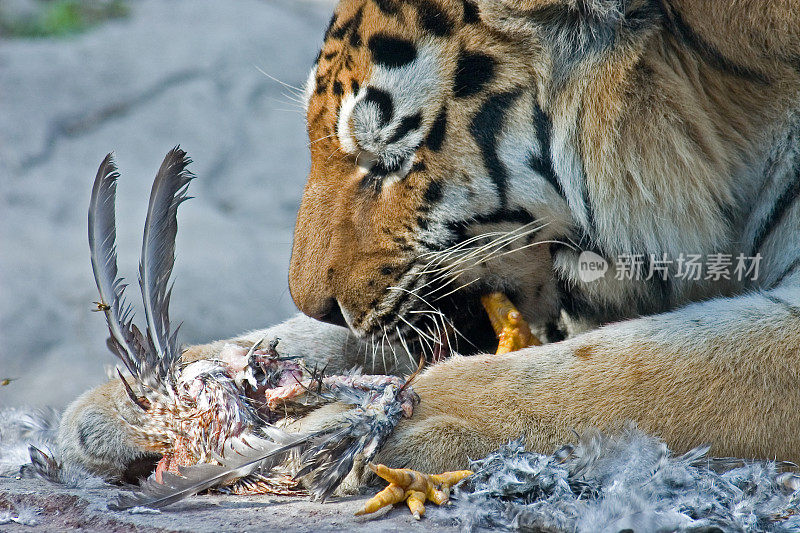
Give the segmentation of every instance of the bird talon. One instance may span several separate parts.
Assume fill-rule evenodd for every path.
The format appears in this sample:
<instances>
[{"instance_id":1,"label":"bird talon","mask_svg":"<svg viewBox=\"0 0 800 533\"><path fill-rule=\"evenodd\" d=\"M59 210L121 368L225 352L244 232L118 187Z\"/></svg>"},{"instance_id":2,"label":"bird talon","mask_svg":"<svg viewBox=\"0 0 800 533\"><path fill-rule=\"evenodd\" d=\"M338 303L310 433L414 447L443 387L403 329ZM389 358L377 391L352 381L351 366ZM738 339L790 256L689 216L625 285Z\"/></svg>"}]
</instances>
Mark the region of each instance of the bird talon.
<instances>
[{"instance_id":1,"label":"bird talon","mask_svg":"<svg viewBox=\"0 0 800 533\"><path fill-rule=\"evenodd\" d=\"M468 470L449 472L438 475L431 475L408 469L392 469L382 465L375 465L370 463L369 468L378 476L389 482L388 486L366 502L362 508L354 514L358 516L373 513L385 507L405 501L415 519L420 520L425 512L425 502L429 500L438 505L442 505L448 501L451 487L474 473Z\"/></svg>"},{"instance_id":2,"label":"bird talon","mask_svg":"<svg viewBox=\"0 0 800 533\"><path fill-rule=\"evenodd\" d=\"M517 308L503 293L496 292L482 296L481 301L488 315L499 341L496 353L498 355L509 353L531 346L540 346L541 342L531 331L529 325Z\"/></svg>"}]
</instances>

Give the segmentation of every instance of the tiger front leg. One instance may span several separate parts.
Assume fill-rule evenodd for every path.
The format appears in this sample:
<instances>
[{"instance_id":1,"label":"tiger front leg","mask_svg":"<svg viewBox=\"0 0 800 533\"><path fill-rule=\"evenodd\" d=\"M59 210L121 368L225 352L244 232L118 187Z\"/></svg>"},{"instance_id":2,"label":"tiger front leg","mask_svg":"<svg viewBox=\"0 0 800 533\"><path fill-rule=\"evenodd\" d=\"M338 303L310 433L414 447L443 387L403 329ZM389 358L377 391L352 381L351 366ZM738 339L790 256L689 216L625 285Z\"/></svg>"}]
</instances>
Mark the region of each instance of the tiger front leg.
<instances>
[{"instance_id":1,"label":"tiger front leg","mask_svg":"<svg viewBox=\"0 0 800 533\"><path fill-rule=\"evenodd\" d=\"M469 468L469 459L481 458L511 440L524 436L529 450L547 454L581 434L597 429L613 433L632 420L645 432L662 438L676 454L710 441L712 455L800 461L800 407L795 386L800 367L795 351L800 342L800 291L785 289L699 303L670 313L613 324L560 343L525 349L510 354L456 357L430 368L415 381L414 389L422 399L410 419L403 419L373 462L430 473Z\"/></svg>"}]
</instances>

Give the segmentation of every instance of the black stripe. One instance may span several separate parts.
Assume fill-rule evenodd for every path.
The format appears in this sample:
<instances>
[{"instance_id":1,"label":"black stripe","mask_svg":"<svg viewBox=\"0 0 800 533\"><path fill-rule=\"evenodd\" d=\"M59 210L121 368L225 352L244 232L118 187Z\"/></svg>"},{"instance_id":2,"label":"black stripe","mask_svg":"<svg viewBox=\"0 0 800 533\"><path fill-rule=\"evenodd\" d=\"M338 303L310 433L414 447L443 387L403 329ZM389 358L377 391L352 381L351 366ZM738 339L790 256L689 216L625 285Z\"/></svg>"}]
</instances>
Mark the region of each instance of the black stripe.
<instances>
[{"instance_id":1,"label":"black stripe","mask_svg":"<svg viewBox=\"0 0 800 533\"><path fill-rule=\"evenodd\" d=\"M383 14L389 16L397 14L399 10L399 6L396 0L373 0L374 2Z\"/></svg>"},{"instance_id":2,"label":"black stripe","mask_svg":"<svg viewBox=\"0 0 800 533\"><path fill-rule=\"evenodd\" d=\"M672 34L679 38L692 48L698 51L705 61L715 68L727 73L762 84L769 84L771 80L766 74L739 64L732 59L727 57L718 49L698 34L682 17L678 11L667 7L664 0L660 2L662 12L667 20L671 22Z\"/></svg>"},{"instance_id":3,"label":"black stripe","mask_svg":"<svg viewBox=\"0 0 800 533\"><path fill-rule=\"evenodd\" d=\"M381 193L382 189L384 175L378 175L371 171L363 177L359 183L359 188L364 191L372 191L373 194L378 195Z\"/></svg>"},{"instance_id":4,"label":"black stripe","mask_svg":"<svg viewBox=\"0 0 800 533\"><path fill-rule=\"evenodd\" d=\"M316 91L315 89L316 94L323 94L327 90L328 80L328 75L318 75L315 80Z\"/></svg>"},{"instance_id":5,"label":"black stripe","mask_svg":"<svg viewBox=\"0 0 800 533\"><path fill-rule=\"evenodd\" d=\"M464 12L463 17L463 22L466 24L474 24L480 22L478 6L471 0L462 0Z\"/></svg>"},{"instance_id":6,"label":"black stripe","mask_svg":"<svg viewBox=\"0 0 800 533\"><path fill-rule=\"evenodd\" d=\"M334 26L337 20L337 13L334 13L331 17L330 19L324 35L324 41L325 39L326 41L333 31Z\"/></svg>"},{"instance_id":7,"label":"black stripe","mask_svg":"<svg viewBox=\"0 0 800 533\"><path fill-rule=\"evenodd\" d=\"M603 301L599 298L593 298L583 292L580 286L556 276L556 283L559 295L559 300L563 310L572 318L590 320L602 325L611 322L649 315L664 309L660 302L650 301L645 294L626 303L623 307L619 307L615 304Z\"/></svg>"},{"instance_id":8,"label":"black stripe","mask_svg":"<svg viewBox=\"0 0 800 533\"><path fill-rule=\"evenodd\" d=\"M536 221L536 218L528 212L520 209L511 210L505 209L500 209L488 214L474 216L470 220L472 225L483 224L494 224L508 222L518 223L523 225L532 223Z\"/></svg>"},{"instance_id":9,"label":"black stripe","mask_svg":"<svg viewBox=\"0 0 800 533\"><path fill-rule=\"evenodd\" d=\"M354 15L354 16L345 22L339 27L335 29L331 26L327 36L339 40L344 38L352 30L357 31L361 23L363 16L363 5ZM335 16L331 22L335 23Z\"/></svg>"},{"instance_id":10,"label":"black stripe","mask_svg":"<svg viewBox=\"0 0 800 533\"><path fill-rule=\"evenodd\" d=\"M787 277L795 272L800 266L800 257L796 258L781 274L772 285L773 288L780 286Z\"/></svg>"},{"instance_id":11,"label":"black stripe","mask_svg":"<svg viewBox=\"0 0 800 533\"><path fill-rule=\"evenodd\" d=\"M594 210L593 206L585 180L585 172L583 172L584 177L583 200L584 205L588 224L587 233L591 236L595 234L596 225L595 218Z\"/></svg>"},{"instance_id":12,"label":"black stripe","mask_svg":"<svg viewBox=\"0 0 800 533\"><path fill-rule=\"evenodd\" d=\"M472 96L483 90L491 81L495 77L496 63L494 58L482 52L462 50L457 61L455 76L453 84L453 93L456 98L464 98Z\"/></svg>"},{"instance_id":13,"label":"black stripe","mask_svg":"<svg viewBox=\"0 0 800 533\"><path fill-rule=\"evenodd\" d=\"M555 322L548 322L546 326L546 333L548 342L553 343L562 341L566 339L566 335Z\"/></svg>"},{"instance_id":14,"label":"black stripe","mask_svg":"<svg viewBox=\"0 0 800 533\"><path fill-rule=\"evenodd\" d=\"M369 38L368 43L368 47L372 55L374 63L390 68L398 68L413 62L417 56L417 47L409 40L382 33L376 33Z\"/></svg>"},{"instance_id":15,"label":"black stripe","mask_svg":"<svg viewBox=\"0 0 800 533\"><path fill-rule=\"evenodd\" d=\"M800 195L800 164L795 172L794 180L776 201L767 217L762 223L753 242L751 255L755 255L762 247L777 226L781 223L783 219Z\"/></svg>"},{"instance_id":16,"label":"black stripe","mask_svg":"<svg viewBox=\"0 0 800 533\"><path fill-rule=\"evenodd\" d=\"M411 168L409 172L409 174L417 172L423 172L427 170L427 166L424 161L418 161L413 163Z\"/></svg>"},{"instance_id":17,"label":"black stripe","mask_svg":"<svg viewBox=\"0 0 800 533\"><path fill-rule=\"evenodd\" d=\"M560 277L556 275L556 283L559 296L559 301L562 308L567 315L573 318L581 318L592 319L600 323L608 319L604 317L616 314L592 301L577 289L578 288Z\"/></svg>"},{"instance_id":18,"label":"black stripe","mask_svg":"<svg viewBox=\"0 0 800 533\"><path fill-rule=\"evenodd\" d=\"M441 183L435 180L430 182L423 196L424 206L427 209L440 202L444 194L444 190Z\"/></svg>"},{"instance_id":19,"label":"black stripe","mask_svg":"<svg viewBox=\"0 0 800 533\"><path fill-rule=\"evenodd\" d=\"M658 300L661 302L668 303L671 301L672 289L672 282L668 273L665 280L660 273L654 272L652 277L649 281L655 291L657 291ZM649 275L652 267L652 258L650 254L644 254L644 258L642 267L643 269L642 275L644 276Z\"/></svg>"},{"instance_id":20,"label":"black stripe","mask_svg":"<svg viewBox=\"0 0 800 533\"><path fill-rule=\"evenodd\" d=\"M425 141L425 145L431 150L435 152L440 150L445 139L447 127L447 107L443 106L436 118L429 132Z\"/></svg>"},{"instance_id":21,"label":"black stripe","mask_svg":"<svg viewBox=\"0 0 800 533\"><path fill-rule=\"evenodd\" d=\"M450 18L447 13L434 3L428 0L414 0L410 3L416 4L419 23L425 31L439 37L445 37L451 35L454 30L454 23Z\"/></svg>"},{"instance_id":22,"label":"black stripe","mask_svg":"<svg viewBox=\"0 0 800 533\"><path fill-rule=\"evenodd\" d=\"M508 170L499 157L497 151L498 136L503 129L508 109L517 101L520 95L519 90L491 95L483 104L478 112L473 118L470 125L470 132L481 151L483 162L490 179L494 182L499 198L501 209L505 209L508 203L507 193L508 183Z\"/></svg>"},{"instance_id":23,"label":"black stripe","mask_svg":"<svg viewBox=\"0 0 800 533\"><path fill-rule=\"evenodd\" d=\"M405 289L401 292L401 296L390 309L375 318L376 323L381 323L387 316L395 317L399 316L399 310L411 297L418 288L413 286L414 282L416 282L423 286L424 277L419 276L410 280L412 287L407 288L408 284L404 287L399 283L396 284ZM396 279L400 280L412 269L416 262L412 261L406 267L397 277Z\"/></svg>"},{"instance_id":24,"label":"black stripe","mask_svg":"<svg viewBox=\"0 0 800 533\"><path fill-rule=\"evenodd\" d=\"M562 183L559 181L553 165L551 140L552 124L550 119L536 101L534 108L533 122L540 149L540 154L536 157L532 152L529 158L528 165L536 172L546 179L556 190L561 197L566 201L566 195Z\"/></svg>"},{"instance_id":25,"label":"black stripe","mask_svg":"<svg viewBox=\"0 0 800 533\"><path fill-rule=\"evenodd\" d=\"M800 308L781 298L771 294L766 293L762 293L762 296L766 299L779 306L783 308L791 314L794 318L800 318Z\"/></svg>"},{"instance_id":26,"label":"black stripe","mask_svg":"<svg viewBox=\"0 0 800 533\"><path fill-rule=\"evenodd\" d=\"M592 240L594 240L593 236L596 234L596 226L594 210L589 191L586 175L585 161L581 161L582 195L584 208L587 220L587 226L584 230L587 236ZM576 129L579 132L584 130L582 122L583 122L584 113L583 104L581 104L578 114Z\"/></svg>"},{"instance_id":27,"label":"black stripe","mask_svg":"<svg viewBox=\"0 0 800 533\"><path fill-rule=\"evenodd\" d=\"M372 166L369 173L375 177L384 177L394 172L398 171L402 168L403 162L402 160L395 160L390 163L383 161L378 161Z\"/></svg>"},{"instance_id":28,"label":"black stripe","mask_svg":"<svg viewBox=\"0 0 800 533\"><path fill-rule=\"evenodd\" d=\"M421 112L417 112L416 114L404 117L401 121L391 138L386 141L389 145L399 141L412 131L417 129L420 127L422 120L422 116Z\"/></svg>"},{"instance_id":29,"label":"black stripe","mask_svg":"<svg viewBox=\"0 0 800 533\"><path fill-rule=\"evenodd\" d=\"M499 209L495 211L487 214L473 216L465 220L448 222L445 228L450 235L447 241L440 246L443 248L457 244L467 238L467 231L471 228L475 226L490 224L509 223L515 223L521 225L533 224L537 220L530 212L520 210Z\"/></svg>"},{"instance_id":30,"label":"black stripe","mask_svg":"<svg viewBox=\"0 0 800 533\"><path fill-rule=\"evenodd\" d=\"M388 124L392 119L394 115L394 107L391 95L386 91L372 87L368 87L365 97L362 101L362 105L369 104L374 104L378 108L381 118L381 123L384 125Z\"/></svg>"}]
</instances>

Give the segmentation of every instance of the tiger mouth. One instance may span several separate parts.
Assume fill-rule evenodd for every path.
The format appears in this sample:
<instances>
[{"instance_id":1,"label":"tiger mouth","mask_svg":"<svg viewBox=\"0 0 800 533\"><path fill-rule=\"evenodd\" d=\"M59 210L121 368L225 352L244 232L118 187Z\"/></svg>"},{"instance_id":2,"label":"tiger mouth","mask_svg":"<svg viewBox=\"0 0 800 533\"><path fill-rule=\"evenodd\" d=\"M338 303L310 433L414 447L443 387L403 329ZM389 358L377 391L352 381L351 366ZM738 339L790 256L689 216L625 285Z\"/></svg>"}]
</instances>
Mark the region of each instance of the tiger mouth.
<instances>
[{"instance_id":1,"label":"tiger mouth","mask_svg":"<svg viewBox=\"0 0 800 533\"><path fill-rule=\"evenodd\" d=\"M415 356L424 355L429 362L438 362L455 354L468 355L494 352L497 347L498 340L481 302L481 296L489 291L476 288L454 293L436 301L436 311L427 312L422 308L409 310L397 316L392 322L393 335L388 336L388 341L405 343Z\"/></svg>"}]
</instances>

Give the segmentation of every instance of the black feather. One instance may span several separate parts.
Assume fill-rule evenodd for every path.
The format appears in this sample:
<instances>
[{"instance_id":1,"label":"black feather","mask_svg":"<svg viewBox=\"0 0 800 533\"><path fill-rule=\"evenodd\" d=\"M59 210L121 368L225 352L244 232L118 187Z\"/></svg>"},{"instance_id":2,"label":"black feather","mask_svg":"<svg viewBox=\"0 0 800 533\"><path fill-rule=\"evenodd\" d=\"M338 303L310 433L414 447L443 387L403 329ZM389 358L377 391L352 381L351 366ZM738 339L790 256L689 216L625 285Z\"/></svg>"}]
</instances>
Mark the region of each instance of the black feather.
<instances>
[{"instance_id":1,"label":"black feather","mask_svg":"<svg viewBox=\"0 0 800 533\"><path fill-rule=\"evenodd\" d=\"M135 339L131 328L132 314L131 307L125 302L123 293L126 286L118 275L116 247L115 206L116 182L119 176L113 161L113 154L108 154L100 165L93 186L88 217L88 233L92 267L100 298L98 309L104 312L110 333L109 346L112 350L134 376L140 376L142 369L141 364L144 354L140 344Z\"/></svg>"},{"instance_id":2,"label":"black feather","mask_svg":"<svg viewBox=\"0 0 800 533\"><path fill-rule=\"evenodd\" d=\"M195 177L185 168L191 161L180 147L175 147L165 157L153 183L144 230L141 258L139 268L139 279L147 325L148 340L152 349L148 352L151 357L150 364L159 370L159 375L164 377L180 357L175 335L170 333L168 309L171 290L168 286L174 263L175 247L175 240L177 232L177 209L182 202L188 199L187 192L189 183Z\"/></svg>"},{"instance_id":3,"label":"black feather","mask_svg":"<svg viewBox=\"0 0 800 533\"><path fill-rule=\"evenodd\" d=\"M35 474L43 478L58 483L60 480L60 474L62 466L56 458L41 450L35 446L29 444L28 449L31 460L31 466Z\"/></svg>"}]
</instances>

